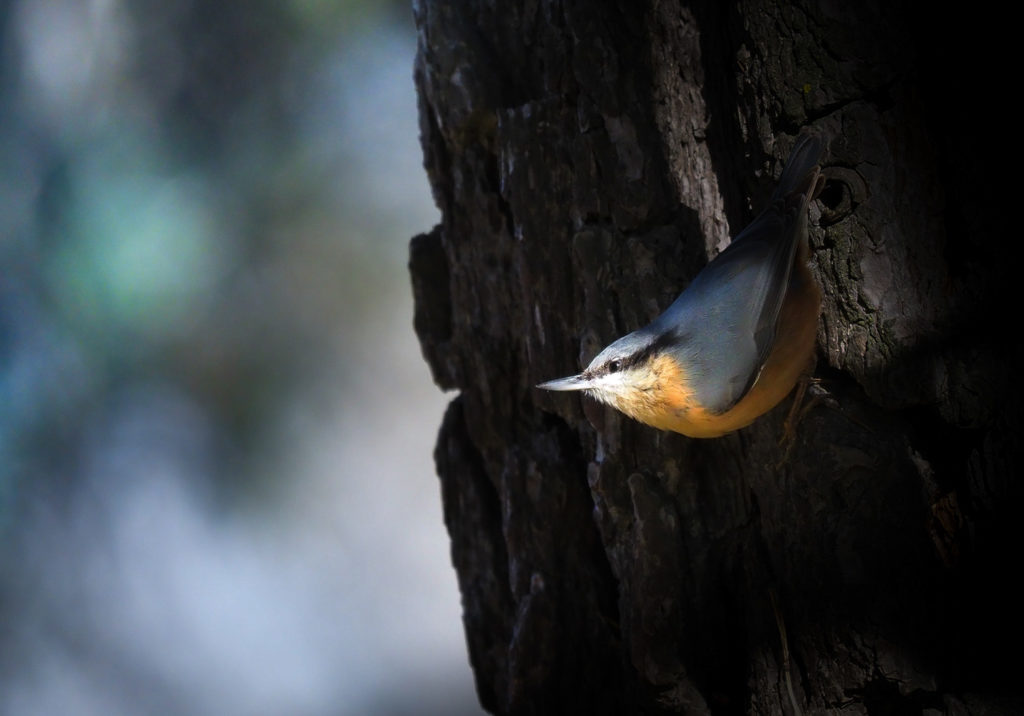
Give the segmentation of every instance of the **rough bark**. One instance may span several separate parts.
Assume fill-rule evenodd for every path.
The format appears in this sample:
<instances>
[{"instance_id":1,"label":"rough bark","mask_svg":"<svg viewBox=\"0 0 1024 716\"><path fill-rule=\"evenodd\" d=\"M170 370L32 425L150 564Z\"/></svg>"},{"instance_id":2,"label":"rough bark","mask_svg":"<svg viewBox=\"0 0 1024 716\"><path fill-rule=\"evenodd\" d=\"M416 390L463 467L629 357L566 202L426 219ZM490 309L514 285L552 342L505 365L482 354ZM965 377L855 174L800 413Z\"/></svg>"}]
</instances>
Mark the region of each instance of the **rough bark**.
<instances>
[{"instance_id":1,"label":"rough bark","mask_svg":"<svg viewBox=\"0 0 1024 716\"><path fill-rule=\"evenodd\" d=\"M945 38L969 32L961 24L922 28L916 16L870 3L736 3L515 1L466 3L421 0L414 6L420 41L416 70L425 161L443 222L412 241L410 262L416 303L416 329L437 384L458 391L443 421L436 456L472 665L482 705L496 713L981 714L1019 711L1020 589L1016 586L1020 387L1011 370L1021 354L1005 319L990 320L1008 302L1012 252L991 193L991 150L970 107L992 67L946 55ZM816 373L826 394L806 411L791 445L779 445L788 400L750 427L718 440L693 440L647 428L585 398L535 391L536 382L575 372L609 341L650 321L763 205L798 130L813 124L834 137L825 163L829 184L811 211L812 264L825 292Z\"/></svg>"}]
</instances>

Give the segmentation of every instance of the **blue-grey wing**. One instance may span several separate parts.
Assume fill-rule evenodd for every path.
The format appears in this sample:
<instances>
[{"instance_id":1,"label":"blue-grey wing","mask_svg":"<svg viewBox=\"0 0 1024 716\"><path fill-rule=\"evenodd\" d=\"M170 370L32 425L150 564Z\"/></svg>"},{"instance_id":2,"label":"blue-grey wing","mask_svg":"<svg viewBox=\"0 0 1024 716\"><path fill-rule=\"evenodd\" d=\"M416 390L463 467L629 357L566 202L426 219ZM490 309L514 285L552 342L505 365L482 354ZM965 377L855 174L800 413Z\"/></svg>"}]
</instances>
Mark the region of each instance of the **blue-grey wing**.
<instances>
[{"instance_id":1,"label":"blue-grey wing","mask_svg":"<svg viewBox=\"0 0 1024 716\"><path fill-rule=\"evenodd\" d=\"M774 202L698 275L679 298L652 326L659 331L673 331L678 338L670 343L680 354L676 359L689 368L690 382L700 403L711 412L722 413L733 407L755 382L773 345L777 320L784 300L798 245L806 229L806 198L787 209L785 202Z\"/></svg>"},{"instance_id":2,"label":"blue-grey wing","mask_svg":"<svg viewBox=\"0 0 1024 716\"><path fill-rule=\"evenodd\" d=\"M789 157L769 206L731 242L729 246L703 269L677 300L650 327L659 334L674 333L676 338L665 343L679 353L677 359L690 370L690 383L702 405L712 412L720 414L730 409L745 395L757 379L772 348L779 314L785 298L797 250L806 235L806 208L817 178L816 165L823 151L823 142L816 134L808 133L799 138Z\"/></svg>"}]
</instances>

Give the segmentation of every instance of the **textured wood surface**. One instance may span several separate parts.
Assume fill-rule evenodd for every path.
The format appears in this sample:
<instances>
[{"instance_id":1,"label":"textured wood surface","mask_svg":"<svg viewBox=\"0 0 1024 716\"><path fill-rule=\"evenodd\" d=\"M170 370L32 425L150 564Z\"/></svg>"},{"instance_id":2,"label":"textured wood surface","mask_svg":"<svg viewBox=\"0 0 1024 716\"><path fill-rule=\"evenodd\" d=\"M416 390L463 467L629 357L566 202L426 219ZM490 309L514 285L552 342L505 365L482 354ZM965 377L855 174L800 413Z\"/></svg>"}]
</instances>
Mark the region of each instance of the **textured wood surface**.
<instances>
[{"instance_id":1,"label":"textured wood surface","mask_svg":"<svg viewBox=\"0 0 1024 716\"><path fill-rule=\"evenodd\" d=\"M935 36L887 5L736 3L694 7L676 2L581 3L526 0L465 4L420 0L414 5L420 40L416 71L425 162L443 221L413 241L410 256L418 334L437 384L458 391L442 423L436 457L472 663L482 704L496 713L690 713L741 714L1014 713L1021 618L1017 570L1021 414L1017 340L992 317L1009 305L1012 246L994 206L990 160L966 99L988 65L947 57L941 38L966 29L951 25ZM824 394L806 411L793 442L779 446L789 399L750 427L720 439L700 441L652 430L584 398L536 391L536 382L576 372L609 341L651 320L764 204L798 130L812 124L833 136L824 169L830 181L811 211L812 266L825 292L816 370Z\"/></svg>"}]
</instances>

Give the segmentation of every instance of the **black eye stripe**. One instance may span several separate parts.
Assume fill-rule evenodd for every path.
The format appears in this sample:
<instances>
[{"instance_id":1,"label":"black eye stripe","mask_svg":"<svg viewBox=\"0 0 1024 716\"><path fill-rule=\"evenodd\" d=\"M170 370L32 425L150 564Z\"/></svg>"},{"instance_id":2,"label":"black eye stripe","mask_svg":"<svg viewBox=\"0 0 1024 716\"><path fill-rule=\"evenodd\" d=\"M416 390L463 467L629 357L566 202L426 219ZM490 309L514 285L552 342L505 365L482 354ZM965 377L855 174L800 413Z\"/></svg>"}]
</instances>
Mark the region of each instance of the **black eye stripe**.
<instances>
[{"instance_id":1,"label":"black eye stripe","mask_svg":"<svg viewBox=\"0 0 1024 716\"><path fill-rule=\"evenodd\" d=\"M685 342L689 337L685 335L678 338L671 332L660 336L650 343L642 347L632 354L606 361L600 370L606 374L617 373L624 369L629 369L645 363L661 352L664 348L680 341Z\"/></svg>"}]
</instances>

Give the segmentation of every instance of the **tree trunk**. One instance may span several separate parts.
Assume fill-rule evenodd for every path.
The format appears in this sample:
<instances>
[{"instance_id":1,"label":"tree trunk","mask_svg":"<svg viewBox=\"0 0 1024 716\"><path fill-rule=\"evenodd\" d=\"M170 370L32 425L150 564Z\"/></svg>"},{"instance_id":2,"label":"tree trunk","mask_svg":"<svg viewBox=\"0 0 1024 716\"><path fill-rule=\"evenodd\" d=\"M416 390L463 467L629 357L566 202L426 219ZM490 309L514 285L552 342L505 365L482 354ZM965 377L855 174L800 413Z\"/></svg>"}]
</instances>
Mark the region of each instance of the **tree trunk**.
<instances>
[{"instance_id":1,"label":"tree trunk","mask_svg":"<svg viewBox=\"0 0 1024 716\"><path fill-rule=\"evenodd\" d=\"M417 331L437 384L458 392L443 421L435 456L462 597L468 648L482 705L496 713L979 714L1020 712L1021 598L1016 582L1021 414L1016 332L1019 319L994 316L1008 302L1012 243L994 205L990 159L1002 137L991 122L979 134L973 106L1001 95L984 84L996 69L961 49L948 57L946 42L971 33L960 24L919 29L920 17L871 3L715 3L512 0L469 3L417 0L419 51L416 70L425 161L443 222L410 245ZM779 444L790 398L749 427L719 439L696 440L647 428L580 395L542 393L535 383L577 372L608 342L651 321L763 206L800 127L814 125L833 138L824 164L828 185L809 213L813 268L825 295L818 335L818 397L809 401L792 442Z\"/></svg>"}]
</instances>

